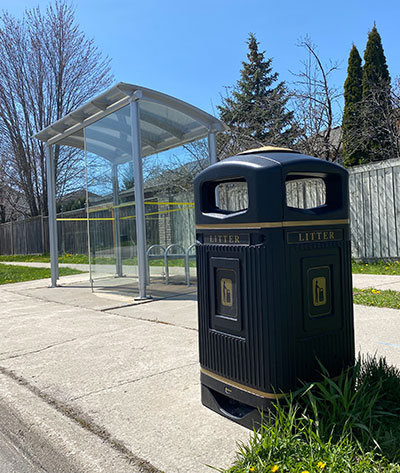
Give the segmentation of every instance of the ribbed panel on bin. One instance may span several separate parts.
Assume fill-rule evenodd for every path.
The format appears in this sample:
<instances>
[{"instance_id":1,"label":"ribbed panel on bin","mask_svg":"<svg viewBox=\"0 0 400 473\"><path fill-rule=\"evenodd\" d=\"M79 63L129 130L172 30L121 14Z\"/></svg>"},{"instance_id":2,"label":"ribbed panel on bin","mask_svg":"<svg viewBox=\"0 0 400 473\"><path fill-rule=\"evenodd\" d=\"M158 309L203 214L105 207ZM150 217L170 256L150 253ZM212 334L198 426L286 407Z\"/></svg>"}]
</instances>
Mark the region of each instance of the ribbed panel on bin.
<instances>
[{"instance_id":1,"label":"ribbed panel on bin","mask_svg":"<svg viewBox=\"0 0 400 473\"><path fill-rule=\"evenodd\" d=\"M275 264L282 265L281 259L274 263L274 254L268 258L265 246L261 245L245 247L222 245L199 245L197 249L198 265L198 303L200 312L210 314L210 281L208 263L211 255L238 257L242 264L242 312L243 336L235 336L212 329L209 316L199 318L200 363L215 373L261 390L270 390L272 385L288 385L287 376L292 370L288 366L286 355L282 356L288 349L288 332L285 328L288 322L283 315L276 318L275 314L280 312L280 298L276 297L282 289L275 284L266 287L263 283L267 278L274 281ZM259 360L256 364L253 360Z\"/></svg>"}]
</instances>

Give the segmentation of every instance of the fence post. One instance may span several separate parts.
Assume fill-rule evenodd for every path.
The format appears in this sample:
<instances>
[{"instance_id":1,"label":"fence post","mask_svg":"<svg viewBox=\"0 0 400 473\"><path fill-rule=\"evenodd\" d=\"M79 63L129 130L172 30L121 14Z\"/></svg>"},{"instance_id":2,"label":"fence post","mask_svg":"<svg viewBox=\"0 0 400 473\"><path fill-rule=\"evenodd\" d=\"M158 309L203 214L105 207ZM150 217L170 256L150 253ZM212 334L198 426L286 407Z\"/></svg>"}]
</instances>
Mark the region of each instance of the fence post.
<instances>
[{"instance_id":1,"label":"fence post","mask_svg":"<svg viewBox=\"0 0 400 473\"><path fill-rule=\"evenodd\" d=\"M11 229L10 233L11 243L11 254L14 255L14 236L13 221L11 221Z\"/></svg>"},{"instance_id":2,"label":"fence post","mask_svg":"<svg viewBox=\"0 0 400 473\"><path fill-rule=\"evenodd\" d=\"M41 242L42 250L41 252L42 254L45 253L45 243L44 226L44 221L43 212L40 217L41 219Z\"/></svg>"},{"instance_id":3,"label":"fence post","mask_svg":"<svg viewBox=\"0 0 400 473\"><path fill-rule=\"evenodd\" d=\"M25 251L24 252L26 256L28 253L28 246L27 239L26 222L26 217L24 220L24 247Z\"/></svg>"}]
</instances>

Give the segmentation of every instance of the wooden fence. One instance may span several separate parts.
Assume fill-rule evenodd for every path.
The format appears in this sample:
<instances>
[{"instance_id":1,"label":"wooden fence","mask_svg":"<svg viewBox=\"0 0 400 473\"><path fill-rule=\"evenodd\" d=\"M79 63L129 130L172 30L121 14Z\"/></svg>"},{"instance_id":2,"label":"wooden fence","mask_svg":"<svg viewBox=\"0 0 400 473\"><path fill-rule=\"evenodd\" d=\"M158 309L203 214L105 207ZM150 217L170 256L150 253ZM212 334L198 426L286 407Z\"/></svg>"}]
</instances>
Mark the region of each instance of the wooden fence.
<instances>
[{"instance_id":1,"label":"wooden fence","mask_svg":"<svg viewBox=\"0 0 400 473\"><path fill-rule=\"evenodd\" d=\"M400 160L389 160L371 164L354 167L350 170L350 201L353 257L372 260L377 259L395 259L400 257Z\"/></svg>"},{"instance_id":2,"label":"wooden fence","mask_svg":"<svg viewBox=\"0 0 400 473\"><path fill-rule=\"evenodd\" d=\"M0 225L0 255L26 254L35 254L49 251L48 222L48 218L39 216L39 217L30 218L19 221L5 223Z\"/></svg>"},{"instance_id":3,"label":"wooden fence","mask_svg":"<svg viewBox=\"0 0 400 473\"><path fill-rule=\"evenodd\" d=\"M390 160L371 164L353 167L350 171L350 219L352 235L352 254L354 258L366 260L387 259L398 259L400 255L400 160ZM48 226L47 217L38 217L0 225L0 255L20 254L29 254L49 252ZM194 240L194 213L191 207L184 208L181 212L164 213L166 207L155 206L154 210L160 210L160 218L155 216L145 221L149 244L160 243L166 246L171 243L180 243L187 248ZM86 220L59 221L57 226L60 253L87 253L87 233ZM287 200L290 205L305 208L322 204L323 186L322 181L314 180L305 182L290 182L287 191ZM230 190L222 199L226 205L231 205L236 208L244 208L247 204L246 188ZM112 225L106 221L96 233L101 240L100 244L112 249ZM122 225L121 236L135 242L135 227L129 219ZM66 214L64 212L63 217L74 217L81 218L86 216L85 209ZM188 196L182 196L186 200L190 200Z\"/></svg>"},{"instance_id":4,"label":"wooden fence","mask_svg":"<svg viewBox=\"0 0 400 473\"><path fill-rule=\"evenodd\" d=\"M146 205L146 226L147 246L155 244L162 244L165 248L172 243L178 243L186 249L195 241L194 209L191 205L171 206L163 204ZM48 217L37 217L6 223L0 225L0 255L29 254L49 253ZM58 250L60 254L88 254L86 209L79 209L57 215ZM111 210L105 209L90 212L90 219L91 249L93 255L109 257L114 255L114 233ZM133 250L132 258L136 253L136 227L134 217L132 213L134 206L120 208L120 224L121 244L126 254L131 246ZM175 199L180 202L193 201L193 195L180 195Z\"/></svg>"}]
</instances>

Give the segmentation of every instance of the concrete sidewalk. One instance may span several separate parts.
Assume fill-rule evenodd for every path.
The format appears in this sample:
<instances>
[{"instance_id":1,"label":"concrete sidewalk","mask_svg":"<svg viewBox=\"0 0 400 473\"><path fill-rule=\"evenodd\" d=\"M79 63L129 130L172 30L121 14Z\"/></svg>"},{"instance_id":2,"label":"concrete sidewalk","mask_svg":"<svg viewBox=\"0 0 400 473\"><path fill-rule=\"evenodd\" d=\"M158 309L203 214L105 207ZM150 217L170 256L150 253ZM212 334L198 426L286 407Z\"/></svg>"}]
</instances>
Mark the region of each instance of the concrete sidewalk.
<instances>
[{"instance_id":1,"label":"concrete sidewalk","mask_svg":"<svg viewBox=\"0 0 400 473\"><path fill-rule=\"evenodd\" d=\"M197 336L196 294L194 288L185 290L185 294L136 305L128 296L100 291L91 292L87 285L87 275L76 275L62 278L63 287L49 289L47 280L0 286L0 374L0 423L14 440L22 445L30 456L37 459L46 471L53 473L134 472L197 473L213 471L205 465L227 467L233 462L238 441L247 442L250 432L201 406L200 395ZM386 355L389 362L400 365L400 310L355 306L356 346L361 352Z\"/></svg>"},{"instance_id":2,"label":"concrete sidewalk","mask_svg":"<svg viewBox=\"0 0 400 473\"><path fill-rule=\"evenodd\" d=\"M62 278L63 283L71 281L74 285L50 289L46 280L0 286L0 330L2 335L0 346L0 424L5 424L13 437L32 448L31 456L38 458L48 472L167 472L201 472L212 471L206 466L227 467L233 461L237 442L248 440L250 432L201 406L196 323L196 301L194 289L178 297L137 305L127 304L126 300L107 299L107 293L99 296L78 280L85 274Z\"/></svg>"},{"instance_id":3,"label":"concrete sidewalk","mask_svg":"<svg viewBox=\"0 0 400 473\"><path fill-rule=\"evenodd\" d=\"M363 274L353 274L353 287L356 287L360 289L372 288L386 290L384 289L388 289L396 291L400 291L400 275L385 275Z\"/></svg>"}]
</instances>

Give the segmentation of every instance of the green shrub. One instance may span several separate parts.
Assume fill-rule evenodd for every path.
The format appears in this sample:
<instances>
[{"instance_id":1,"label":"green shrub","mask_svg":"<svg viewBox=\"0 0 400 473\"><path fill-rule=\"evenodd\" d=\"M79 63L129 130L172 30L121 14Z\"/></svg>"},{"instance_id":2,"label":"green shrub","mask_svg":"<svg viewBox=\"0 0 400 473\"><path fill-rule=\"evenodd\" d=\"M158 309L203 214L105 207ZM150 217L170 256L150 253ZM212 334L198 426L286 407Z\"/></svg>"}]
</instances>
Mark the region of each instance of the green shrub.
<instances>
[{"instance_id":1,"label":"green shrub","mask_svg":"<svg viewBox=\"0 0 400 473\"><path fill-rule=\"evenodd\" d=\"M259 431L255 431L249 443L240 447L235 464L227 470L218 470L232 473L301 472L335 472L339 473L384 472L400 472L400 466L392 462L400 461L400 371L395 367L389 366L384 358L360 357L353 368L343 372L333 381L322 367L322 381L306 385L279 404L265 416L263 424Z\"/></svg>"},{"instance_id":2,"label":"green shrub","mask_svg":"<svg viewBox=\"0 0 400 473\"><path fill-rule=\"evenodd\" d=\"M228 473L265 473L273 472L282 473L286 472L301 473L327 472L332 473L377 473L385 472L389 473L400 472L400 467L391 463L376 452L366 451L348 435L343 435L335 440L332 435L325 439L321 434L318 423L308 416L297 403L291 402L289 406L277 405L275 414L269 414L259 432L255 432L247 445L241 445L235 464L227 470L219 470Z\"/></svg>"}]
</instances>

